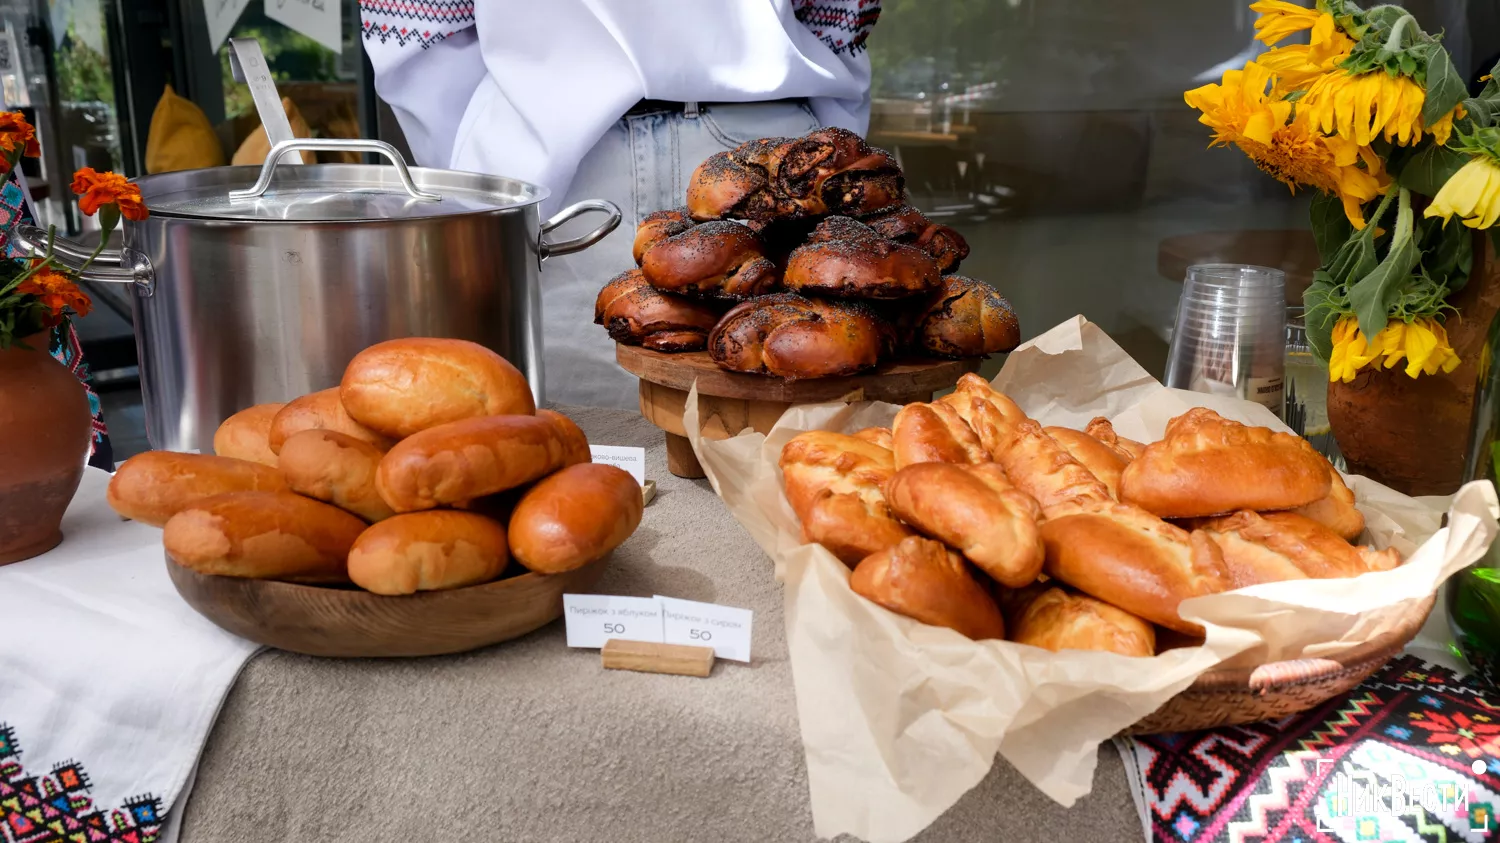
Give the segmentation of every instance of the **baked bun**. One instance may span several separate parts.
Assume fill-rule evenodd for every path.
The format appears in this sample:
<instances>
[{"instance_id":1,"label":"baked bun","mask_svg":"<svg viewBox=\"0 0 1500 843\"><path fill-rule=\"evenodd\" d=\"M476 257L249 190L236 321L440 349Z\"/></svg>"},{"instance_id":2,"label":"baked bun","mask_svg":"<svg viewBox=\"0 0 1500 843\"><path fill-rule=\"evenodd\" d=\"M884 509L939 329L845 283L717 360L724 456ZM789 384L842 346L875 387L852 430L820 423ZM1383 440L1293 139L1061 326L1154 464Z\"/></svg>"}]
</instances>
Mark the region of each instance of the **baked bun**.
<instances>
[{"instance_id":1,"label":"baked bun","mask_svg":"<svg viewBox=\"0 0 1500 843\"><path fill-rule=\"evenodd\" d=\"M1316 502L1330 494L1331 480L1327 461L1301 437L1227 420L1207 408L1195 408L1169 422L1163 440L1152 444L1122 472L1120 498L1165 518L1201 517L1245 510L1260 511L1292 509Z\"/></svg>"},{"instance_id":2,"label":"baked bun","mask_svg":"<svg viewBox=\"0 0 1500 843\"><path fill-rule=\"evenodd\" d=\"M355 421L385 436L398 439L435 426L474 417L500 415L528 415L535 411L534 397L523 373L497 353L472 341L437 338L405 338L378 343L357 354L346 369L338 393L344 407Z\"/></svg>"},{"instance_id":3,"label":"baked bun","mask_svg":"<svg viewBox=\"0 0 1500 843\"><path fill-rule=\"evenodd\" d=\"M1111 497L1118 498L1119 479L1128 462L1116 449L1083 432L1061 427L1045 427L1044 431L1097 479L1105 485Z\"/></svg>"},{"instance_id":4,"label":"baked bun","mask_svg":"<svg viewBox=\"0 0 1500 843\"><path fill-rule=\"evenodd\" d=\"M1031 419L1015 423L1004 418L994 403L974 398L975 430L994 460L999 463L1012 483L1036 500L1044 509L1070 501L1108 502L1112 499L1107 486Z\"/></svg>"},{"instance_id":5,"label":"baked bun","mask_svg":"<svg viewBox=\"0 0 1500 843\"><path fill-rule=\"evenodd\" d=\"M384 454L374 446L336 431L322 430L306 430L289 437L282 446L278 467L292 491L335 505L373 523L395 514L379 495L375 483L377 468Z\"/></svg>"},{"instance_id":6,"label":"baked bun","mask_svg":"<svg viewBox=\"0 0 1500 843\"><path fill-rule=\"evenodd\" d=\"M1331 529L1309 518L1290 512L1260 514L1243 511L1230 515L1196 522L1197 528L1211 536L1220 546L1236 587L1292 579L1308 578L1321 579L1350 577L1371 571L1388 570L1400 564L1399 554L1393 549L1382 551L1352 546Z\"/></svg>"},{"instance_id":7,"label":"baked bun","mask_svg":"<svg viewBox=\"0 0 1500 843\"><path fill-rule=\"evenodd\" d=\"M433 510L394 516L365 530L354 543L348 554L348 576L355 584L368 591L384 595L409 595L417 592L458 588L487 582L498 577L508 562L506 529L499 524L474 513L441 510Z\"/></svg>"},{"instance_id":8,"label":"baked bun","mask_svg":"<svg viewBox=\"0 0 1500 843\"><path fill-rule=\"evenodd\" d=\"M918 537L911 537L859 561L848 583L854 592L892 611L930 625L946 627L975 640L1003 639L1005 628L1001 614L990 594L970 573L963 559L940 542Z\"/></svg>"},{"instance_id":9,"label":"baked bun","mask_svg":"<svg viewBox=\"0 0 1500 843\"><path fill-rule=\"evenodd\" d=\"M268 433L268 445L273 453L279 454L282 445L288 437L304 429L328 429L340 432L369 443L382 450L388 449L393 443L392 439L360 423L350 416L341 402L339 387L335 387L305 395L287 403L273 418Z\"/></svg>"},{"instance_id":10,"label":"baked bun","mask_svg":"<svg viewBox=\"0 0 1500 843\"><path fill-rule=\"evenodd\" d=\"M1020 342L1019 322L1009 302L989 285L960 275L949 275L942 278L942 290L937 293L919 319L912 346L932 355L951 358L979 357L1013 350Z\"/></svg>"},{"instance_id":11,"label":"baked bun","mask_svg":"<svg viewBox=\"0 0 1500 843\"><path fill-rule=\"evenodd\" d=\"M1110 421L1104 417L1094 417L1086 427L1084 432L1116 451L1127 463L1139 457L1145 451L1146 445L1117 435Z\"/></svg>"},{"instance_id":12,"label":"baked bun","mask_svg":"<svg viewBox=\"0 0 1500 843\"><path fill-rule=\"evenodd\" d=\"M791 294L780 294L761 297L735 306L719 321L708 337L708 353L715 363L727 370L774 375L792 379L854 374L874 366L894 349L895 335L889 325L872 312L856 304L814 300Z\"/></svg>"},{"instance_id":13,"label":"baked bun","mask_svg":"<svg viewBox=\"0 0 1500 843\"><path fill-rule=\"evenodd\" d=\"M1338 472L1330 464L1329 468L1331 484L1329 495L1292 511L1325 525L1348 542L1356 541L1365 529L1365 517L1355 506L1355 496Z\"/></svg>"},{"instance_id":14,"label":"baked bun","mask_svg":"<svg viewBox=\"0 0 1500 843\"><path fill-rule=\"evenodd\" d=\"M856 438L860 439L888 450L893 450L893 433L891 428L870 427L857 431L852 435Z\"/></svg>"},{"instance_id":15,"label":"baked bun","mask_svg":"<svg viewBox=\"0 0 1500 843\"><path fill-rule=\"evenodd\" d=\"M234 414L224 421L216 431L213 440L213 452L218 456L244 460L274 467L277 463L277 455L270 450L269 435L272 420L285 405L281 403L268 403L251 406Z\"/></svg>"},{"instance_id":16,"label":"baked bun","mask_svg":"<svg viewBox=\"0 0 1500 843\"><path fill-rule=\"evenodd\" d=\"M810 431L794 437L783 448L779 458L787 499L800 521L805 542L820 544L851 567L870 554L891 546L914 533L895 519L882 491L895 472L892 452L853 436L825 431Z\"/></svg>"},{"instance_id":17,"label":"baked bun","mask_svg":"<svg viewBox=\"0 0 1500 843\"><path fill-rule=\"evenodd\" d=\"M734 150L715 154L700 164L691 177L686 195L688 212L693 219L703 221L725 218L763 220L798 216L803 213L796 204L775 196L770 188L767 166L775 161L782 146L790 140L783 138L767 138L747 142Z\"/></svg>"},{"instance_id":18,"label":"baked bun","mask_svg":"<svg viewBox=\"0 0 1500 843\"><path fill-rule=\"evenodd\" d=\"M1035 581L1042 568L1044 554L1038 528L1041 511L1034 499L1017 490L1006 478L1002 469L994 463L961 466L940 462L926 462L899 469L885 487L885 496L893 513L924 534L940 540L957 550L1001 585L1017 589Z\"/></svg>"},{"instance_id":19,"label":"baked bun","mask_svg":"<svg viewBox=\"0 0 1500 843\"><path fill-rule=\"evenodd\" d=\"M966 373L956 382L954 392L937 400L952 407L978 435L974 410L976 399L991 407L998 421L1007 424L1016 423L1026 420L1027 416L1015 402L1007 396L994 390L988 381L975 373Z\"/></svg>"},{"instance_id":20,"label":"baked bun","mask_svg":"<svg viewBox=\"0 0 1500 843\"><path fill-rule=\"evenodd\" d=\"M639 267L645 252L652 246L671 236L681 233L696 224L689 214L686 207L657 211L644 217L638 227L632 249L633 258Z\"/></svg>"},{"instance_id":21,"label":"baked bun","mask_svg":"<svg viewBox=\"0 0 1500 843\"><path fill-rule=\"evenodd\" d=\"M554 574L574 570L605 557L632 535L642 519L643 505L641 486L631 474L615 466L589 463L567 467L538 482L521 497L509 520L510 549L519 563L535 573Z\"/></svg>"},{"instance_id":22,"label":"baked bun","mask_svg":"<svg viewBox=\"0 0 1500 843\"><path fill-rule=\"evenodd\" d=\"M429 428L402 440L387 453L378 467L376 482L381 497L398 513L456 504L501 492L537 480L562 468L576 451L563 427L548 417L532 415L510 415L473 418Z\"/></svg>"},{"instance_id":23,"label":"baked bun","mask_svg":"<svg viewBox=\"0 0 1500 843\"><path fill-rule=\"evenodd\" d=\"M1156 638L1153 627L1143 619L1095 598L1051 586L1029 600L1010 622L1010 640L1056 652L1063 650L1099 650L1137 657L1150 657L1156 655Z\"/></svg>"},{"instance_id":24,"label":"baked bun","mask_svg":"<svg viewBox=\"0 0 1500 843\"><path fill-rule=\"evenodd\" d=\"M827 127L790 141L777 144L767 157L771 193L790 201L805 214L816 215L828 214L854 216L866 215L894 207L903 201L904 179L895 158L884 150L872 147L859 135L839 127Z\"/></svg>"},{"instance_id":25,"label":"baked bun","mask_svg":"<svg viewBox=\"0 0 1500 843\"><path fill-rule=\"evenodd\" d=\"M631 269L612 279L600 292L595 305L595 323L606 327L611 339L621 344L642 346L652 350L671 353L702 350L706 344L708 334L721 316L716 309L703 302L663 293L650 285L640 269Z\"/></svg>"},{"instance_id":26,"label":"baked bun","mask_svg":"<svg viewBox=\"0 0 1500 843\"><path fill-rule=\"evenodd\" d=\"M579 426L570 418L555 411L543 409L537 411L536 415L552 423L557 431L563 448L562 467L592 462L592 453L586 436Z\"/></svg>"},{"instance_id":27,"label":"baked bun","mask_svg":"<svg viewBox=\"0 0 1500 843\"><path fill-rule=\"evenodd\" d=\"M258 463L225 457L164 451L147 451L131 458L120 465L108 484L106 498L112 509L122 517L161 528L175 513L204 499L230 492L245 491L289 491L286 481L278 469Z\"/></svg>"},{"instance_id":28,"label":"baked bun","mask_svg":"<svg viewBox=\"0 0 1500 843\"><path fill-rule=\"evenodd\" d=\"M901 205L867 218L863 221L880 235L894 241L920 249L931 256L943 274L952 273L969 254L969 246L960 233L950 227L933 223L918 210L908 205Z\"/></svg>"},{"instance_id":29,"label":"baked bun","mask_svg":"<svg viewBox=\"0 0 1500 843\"><path fill-rule=\"evenodd\" d=\"M1041 531L1046 553L1045 574L1154 623L1189 634L1202 634L1202 628L1179 617L1178 606L1183 599L1225 591L1232 585L1218 546L1206 534L1186 532L1135 506L1109 501L1073 501L1045 508Z\"/></svg>"},{"instance_id":30,"label":"baked bun","mask_svg":"<svg viewBox=\"0 0 1500 843\"><path fill-rule=\"evenodd\" d=\"M167 555L180 565L202 574L259 579L272 579L315 584L348 583L346 556L366 526L365 522L337 507L289 492L231 492L199 501L178 512L165 525L162 539Z\"/></svg>"},{"instance_id":31,"label":"baked bun","mask_svg":"<svg viewBox=\"0 0 1500 843\"><path fill-rule=\"evenodd\" d=\"M780 285L780 274L775 265L766 258L760 240L745 225L729 221L715 221L697 225L654 243L643 255L641 270L651 285L664 292L711 298L742 299L771 292Z\"/></svg>"},{"instance_id":32,"label":"baked bun","mask_svg":"<svg viewBox=\"0 0 1500 843\"><path fill-rule=\"evenodd\" d=\"M897 414L892 424L892 448L897 469L921 463L934 462L961 464L976 464L990 461L990 457L977 436L950 403L936 402L931 404L919 403L906 404Z\"/></svg>"},{"instance_id":33,"label":"baked bun","mask_svg":"<svg viewBox=\"0 0 1500 843\"><path fill-rule=\"evenodd\" d=\"M941 288L942 278L932 258L920 250L885 239L856 220L835 216L820 224L806 244L792 251L787 262L784 283L793 292L839 297L870 299L895 299L931 293Z\"/></svg>"}]
</instances>

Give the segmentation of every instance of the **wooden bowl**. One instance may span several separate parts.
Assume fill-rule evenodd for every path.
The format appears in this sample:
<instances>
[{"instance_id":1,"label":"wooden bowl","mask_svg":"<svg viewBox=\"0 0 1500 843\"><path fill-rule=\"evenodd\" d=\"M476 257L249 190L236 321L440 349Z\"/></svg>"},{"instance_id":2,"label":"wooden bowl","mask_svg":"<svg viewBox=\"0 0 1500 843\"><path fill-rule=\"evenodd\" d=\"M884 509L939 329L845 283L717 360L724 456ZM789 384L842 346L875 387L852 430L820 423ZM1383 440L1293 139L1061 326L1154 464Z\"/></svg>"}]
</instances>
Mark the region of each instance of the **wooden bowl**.
<instances>
[{"instance_id":1,"label":"wooden bowl","mask_svg":"<svg viewBox=\"0 0 1500 843\"><path fill-rule=\"evenodd\" d=\"M1332 698L1350 691L1400 652L1419 632L1435 604L1435 595L1412 604L1399 625L1383 635L1329 658L1305 659L1269 663L1257 667L1211 669L1153 713L1120 734L1132 735L1201 730L1274 719L1306 711Z\"/></svg>"},{"instance_id":2,"label":"wooden bowl","mask_svg":"<svg viewBox=\"0 0 1500 843\"><path fill-rule=\"evenodd\" d=\"M557 575L526 574L466 588L398 596L381 596L353 588L335 588L201 574L167 559L168 573L175 587L188 604L219 627L257 643L302 654L331 657L405 657L459 653L525 635L561 617L563 593L587 593L602 576L608 557L580 569Z\"/></svg>"}]
</instances>

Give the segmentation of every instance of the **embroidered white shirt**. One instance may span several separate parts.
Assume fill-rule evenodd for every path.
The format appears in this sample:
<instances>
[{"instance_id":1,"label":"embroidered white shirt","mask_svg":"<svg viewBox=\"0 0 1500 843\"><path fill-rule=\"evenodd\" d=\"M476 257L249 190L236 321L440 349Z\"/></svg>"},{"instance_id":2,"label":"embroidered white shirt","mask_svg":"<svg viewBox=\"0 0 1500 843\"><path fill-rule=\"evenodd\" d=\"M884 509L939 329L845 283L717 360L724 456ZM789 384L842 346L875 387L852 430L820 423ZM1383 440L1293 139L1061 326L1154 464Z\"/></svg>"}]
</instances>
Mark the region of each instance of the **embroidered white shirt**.
<instances>
[{"instance_id":1,"label":"embroidered white shirt","mask_svg":"<svg viewBox=\"0 0 1500 843\"><path fill-rule=\"evenodd\" d=\"M392 106L418 164L505 175L549 187L553 196L543 212L558 207L582 158L615 122L642 98L680 102L749 102L806 97L819 121L864 133L868 125L870 69L864 42L880 13L878 0L466 0L360 0L363 39L375 72L377 93Z\"/></svg>"}]
</instances>

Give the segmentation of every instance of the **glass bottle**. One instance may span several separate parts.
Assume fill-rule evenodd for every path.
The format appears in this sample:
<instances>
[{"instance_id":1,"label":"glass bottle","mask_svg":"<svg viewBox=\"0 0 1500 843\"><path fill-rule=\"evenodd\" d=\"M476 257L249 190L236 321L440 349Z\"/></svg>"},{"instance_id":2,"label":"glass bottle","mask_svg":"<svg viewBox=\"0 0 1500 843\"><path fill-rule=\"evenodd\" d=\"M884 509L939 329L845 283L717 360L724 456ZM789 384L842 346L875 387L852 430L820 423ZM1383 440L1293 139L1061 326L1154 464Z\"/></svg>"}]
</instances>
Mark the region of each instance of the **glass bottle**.
<instances>
[{"instance_id":1,"label":"glass bottle","mask_svg":"<svg viewBox=\"0 0 1500 843\"><path fill-rule=\"evenodd\" d=\"M1454 577L1447 585L1446 599L1450 625L1455 639L1454 648L1473 668L1476 674L1492 685L1500 686L1500 543L1495 543L1483 557ZM1464 479L1496 481L1500 474L1500 371L1492 365L1500 345L1500 314L1490 324L1487 341L1480 353L1478 382Z\"/></svg>"}]
</instances>

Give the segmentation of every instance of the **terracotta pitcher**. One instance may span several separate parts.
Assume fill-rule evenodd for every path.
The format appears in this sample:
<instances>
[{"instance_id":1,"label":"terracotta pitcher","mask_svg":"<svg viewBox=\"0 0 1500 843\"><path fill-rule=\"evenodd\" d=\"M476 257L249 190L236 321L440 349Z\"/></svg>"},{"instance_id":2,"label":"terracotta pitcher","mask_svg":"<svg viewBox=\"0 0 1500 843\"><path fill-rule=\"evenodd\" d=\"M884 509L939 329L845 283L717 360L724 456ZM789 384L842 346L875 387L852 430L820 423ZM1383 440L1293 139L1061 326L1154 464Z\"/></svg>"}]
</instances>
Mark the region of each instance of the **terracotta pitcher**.
<instances>
[{"instance_id":1,"label":"terracotta pitcher","mask_svg":"<svg viewBox=\"0 0 1500 843\"><path fill-rule=\"evenodd\" d=\"M1489 325L1500 306L1500 267L1489 238L1482 233L1476 235L1473 267L1467 285L1449 300L1457 309L1444 323L1451 344L1462 362L1452 373L1410 378L1399 367L1392 369L1371 368L1360 371L1351 383L1330 383L1327 409L1332 431L1351 473L1363 475L1408 495L1451 494L1461 485L1473 411L1481 350L1486 344Z\"/></svg>"},{"instance_id":2,"label":"terracotta pitcher","mask_svg":"<svg viewBox=\"0 0 1500 843\"><path fill-rule=\"evenodd\" d=\"M24 338L25 349L18 344L0 351L0 565L30 558L53 548L63 540L59 524L80 483L88 457L91 432L91 413L85 390L75 375L48 353L48 332Z\"/></svg>"}]
</instances>

